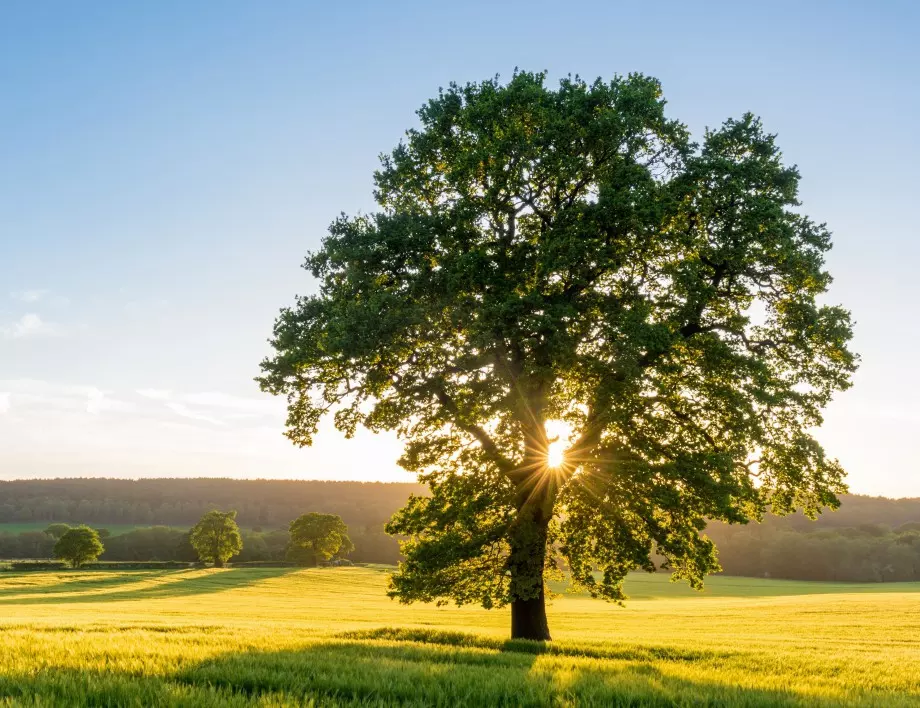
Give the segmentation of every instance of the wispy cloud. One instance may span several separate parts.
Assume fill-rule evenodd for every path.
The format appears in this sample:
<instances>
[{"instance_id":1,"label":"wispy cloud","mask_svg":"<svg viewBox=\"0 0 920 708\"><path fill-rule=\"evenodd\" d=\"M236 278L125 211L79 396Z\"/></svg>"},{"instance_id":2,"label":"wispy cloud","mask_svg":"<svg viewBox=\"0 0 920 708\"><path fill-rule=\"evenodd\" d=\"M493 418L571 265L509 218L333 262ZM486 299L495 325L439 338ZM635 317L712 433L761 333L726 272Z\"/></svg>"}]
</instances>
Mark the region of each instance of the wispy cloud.
<instances>
[{"instance_id":1,"label":"wispy cloud","mask_svg":"<svg viewBox=\"0 0 920 708\"><path fill-rule=\"evenodd\" d=\"M169 303L167 299L159 298L160 299L130 300L124 303L122 307L125 312L130 315L138 315L162 309L168 306Z\"/></svg>"},{"instance_id":2,"label":"wispy cloud","mask_svg":"<svg viewBox=\"0 0 920 708\"><path fill-rule=\"evenodd\" d=\"M8 339L20 339L45 336L58 336L62 334L63 330L59 325L44 321L38 314L32 313L27 313L18 320L8 326L0 327L0 335Z\"/></svg>"},{"instance_id":3,"label":"wispy cloud","mask_svg":"<svg viewBox=\"0 0 920 708\"><path fill-rule=\"evenodd\" d=\"M167 402L165 406L178 415L189 419L208 423L214 425L224 425L224 422L213 417L194 411L182 403L174 402Z\"/></svg>"},{"instance_id":4,"label":"wispy cloud","mask_svg":"<svg viewBox=\"0 0 920 708\"><path fill-rule=\"evenodd\" d=\"M275 399L243 397L216 391L191 393L177 393L163 389L137 389L136 393L145 398L166 403L168 408L180 415L200 420L237 419L277 415L283 410ZM184 412L180 413L177 407Z\"/></svg>"},{"instance_id":5,"label":"wispy cloud","mask_svg":"<svg viewBox=\"0 0 920 708\"><path fill-rule=\"evenodd\" d=\"M140 396L154 400L169 400L172 395L170 391L159 389L151 389L139 389L135 392Z\"/></svg>"},{"instance_id":6,"label":"wispy cloud","mask_svg":"<svg viewBox=\"0 0 920 708\"><path fill-rule=\"evenodd\" d=\"M252 398L236 396L220 392L186 393L181 399L187 403L214 409L221 409L249 415L266 415L278 412L279 408L278 403L275 399L266 398Z\"/></svg>"},{"instance_id":7,"label":"wispy cloud","mask_svg":"<svg viewBox=\"0 0 920 708\"><path fill-rule=\"evenodd\" d=\"M109 397L109 392L91 387L86 387L85 392L87 397L86 406L86 412L94 416L107 411L130 411L136 409L132 403Z\"/></svg>"},{"instance_id":8,"label":"wispy cloud","mask_svg":"<svg viewBox=\"0 0 920 708\"><path fill-rule=\"evenodd\" d=\"M283 437L283 402L273 414L255 417L247 412L263 405L258 398L216 392L186 393L150 388L111 391L97 385L77 385L23 378L0 380L0 478L38 476L97 476L206 475L285 478L311 476L344 479L407 479L391 462L400 456L401 446L394 436L381 438L359 430L358 441L347 441L328 424L312 449L306 452L294 447ZM386 446L369 453L371 440L383 440Z\"/></svg>"},{"instance_id":9,"label":"wispy cloud","mask_svg":"<svg viewBox=\"0 0 920 708\"><path fill-rule=\"evenodd\" d=\"M9 294L12 298L21 302L32 303L37 302L47 295L49 291L42 289L32 289L28 290L16 291Z\"/></svg>"},{"instance_id":10,"label":"wispy cloud","mask_svg":"<svg viewBox=\"0 0 920 708\"><path fill-rule=\"evenodd\" d=\"M45 302L54 305L61 306L69 304L69 298L55 293L47 289L25 289L27 290L15 291L9 294L15 300L26 303L32 303Z\"/></svg>"},{"instance_id":11,"label":"wispy cloud","mask_svg":"<svg viewBox=\"0 0 920 708\"><path fill-rule=\"evenodd\" d=\"M70 385L32 379L0 380L0 413L12 408L18 414L35 414L55 412L90 420L111 413L127 413L131 419L165 422L176 417L213 427L218 426L236 430L272 423L280 426L284 410L276 400L245 397L219 392L177 393L166 389L150 388L136 389L132 392L116 392L89 385Z\"/></svg>"},{"instance_id":12,"label":"wispy cloud","mask_svg":"<svg viewBox=\"0 0 920 708\"><path fill-rule=\"evenodd\" d=\"M92 386L64 385L33 379L12 379L0 381L0 412L7 412L15 406L16 410L31 411L50 410L81 414L85 413L96 416L104 412L125 411L135 410L136 405L129 401L114 397L111 391L105 391Z\"/></svg>"}]
</instances>

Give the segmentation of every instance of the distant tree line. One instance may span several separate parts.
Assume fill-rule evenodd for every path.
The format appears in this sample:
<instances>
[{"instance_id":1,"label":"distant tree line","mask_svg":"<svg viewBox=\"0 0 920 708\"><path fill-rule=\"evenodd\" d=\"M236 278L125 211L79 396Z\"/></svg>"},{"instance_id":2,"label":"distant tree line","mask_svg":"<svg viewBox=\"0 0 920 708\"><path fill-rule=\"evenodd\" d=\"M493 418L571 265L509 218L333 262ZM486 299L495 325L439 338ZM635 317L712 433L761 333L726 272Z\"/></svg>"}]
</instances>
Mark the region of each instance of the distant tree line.
<instances>
[{"instance_id":1,"label":"distant tree line","mask_svg":"<svg viewBox=\"0 0 920 708\"><path fill-rule=\"evenodd\" d=\"M288 523L309 508L340 516L350 529L381 526L403 505L410 494L424 494L424 486L416 484L278 480L238 480L213 478L132 480L99 478L83 479L20 480L0 482L0 523L23 522L49 522L85 523L95 526L110 524L161 525L191 527L208 511L215 509L236 509L239 526L272 529L287 528Z\"/></svg>"},{"instance_id":2,"label":"distant tree line","mask_svg":"<svg viewBox=\"0 0 920 708\"><path fill-rule=\"evenodd\" d=\"M371 483L209 479L123 480L99 479L0 481L0 522L48 521L47 531L0 532L0 559L51 559L56 541L70 525L85 524L100 530L104 548L102 561L196 561L198 556L190 541L190 530L209 510L237 508L242 547L230 562L286 561L291 545L290 522L303 514L303 509L320 509L325 513L341 517L354 550L347 555L352 561L395 564L400 558L397 540L383 533L384 522L403 505L410 493L425 493L421 485ZM719 560L726 575L857 582L884 582L920 580L920 499L891 499L850 495L842 498L842 508L813 522L800 515L767 518L762 524L734 525L711 523L707 530L719 549ZM105 524L150 524L113 537L106 531ZM88 508L98 510L86 516L79 515Z\"/></svg>"},{"instance_id":3,"label":"distant tree line","mask_svg":"<svg viewBox=\"0 0 920 708\"><path fill-rule=\"evenodd\" d=\"M244 480L211 478L142 479L76 478L0 481L0 523L25 522L48 522L84 523L97 527L112 524L158 525L191 527L208 511L215 509L235 509L240 527L284 528L305 509L315 509L340 516L353 534L357 529L384 525L403 506L410 494L425 494L425 487L421 484L277 480ZM833 513L825 513L815 523L800 515L777 518L769 517L764 525L803 530L860 526L866 524L885 524L892 528L920 520L920 499L894 499L843 494L841 508Z\"/></svg>"},{"instance_id":4,"label":"distant tree line","mask_svg":"<svg viewBox=\"0 0 920 708\"><path fill-rule=\"evenodd\" d=\"M210 510L189 531L163 526L139 528L113 537L106 528L95 529L84 524L74 527L62 522L54 522L41 531L0 534L0 557L17 560L37 560L52 557L65 561L74 569L95 560L129 562L171 561L188 562L200 561L221 567L231 559L237 562L282 561L303 566L313 566L332 560L344 562L346 557L356 551L347 527L339 515L312 512L303 514L289 523L288 529L266 532L260 529L249 532L241 531L236 521L236 511ZM378 562L395 562L398 547L393 540L393 554Z\"/></svg>"},{"instance_id":5,"label":"distant tree line","mask_svg":"<svg viewBox=\"0 0 920 708\"><path fill-rule=\"evenodd\" d=\"M161 561L172 560L194 562L198 557L190 542L190 531L164 526L150 526L113 536L102 536L105 549L99 559L106 561ZM258 531L242 529L240 533L243 546L241 551L232 557L232 562L285 561L290 541L289 530ZM28 531L16 534L0 531L0 559L38 559L51 558L57 538L43 531ZM348 533L354 547L347 557L356 562L394 564L400 559L398 541L384 534L381 527L368 533Z\"/></svg>"},{"instance_id":6,"label":"distant tree line","mask_svg":"<svg viewBox=\"0 0 920 708\"><path fill-rule=\"evenodd\" d=\"M883 524L863 524L857 527L823 528L808 530L765 524L741 526L710 525L707 532L716 543L723 572L729 575L786 579L854 582L883 582L920 581L920 522L914 521L893 527Z\"/></svg>"},{"instance_id":7,"label":"distant tree line","mask_svg":"<svg viewBox=\"0 0 920 708\"><path fill-rule=\"evenodd\" d=\"M130 480L101 478L77 479L21 480L0 482L0 523L35 522L82 524L104 529L107 524L135 524L146 527L104 540L105 550L100 560L196 560L184 530L193 527L206 512L216 509L236 509L236 520L242 528L243 550L232 560L237 561L283 561L289 540L288 524L309 508L342 517L355 548L348 557L357 562L396 563L400 557L398 542L384 532L384 524L411 494L424 494L424 486L416 484L277 480L238 480L211 478ZM0 559L50 558L55 540L40 532L4 533L0 526Z\"/></svg>"}]
</instances>

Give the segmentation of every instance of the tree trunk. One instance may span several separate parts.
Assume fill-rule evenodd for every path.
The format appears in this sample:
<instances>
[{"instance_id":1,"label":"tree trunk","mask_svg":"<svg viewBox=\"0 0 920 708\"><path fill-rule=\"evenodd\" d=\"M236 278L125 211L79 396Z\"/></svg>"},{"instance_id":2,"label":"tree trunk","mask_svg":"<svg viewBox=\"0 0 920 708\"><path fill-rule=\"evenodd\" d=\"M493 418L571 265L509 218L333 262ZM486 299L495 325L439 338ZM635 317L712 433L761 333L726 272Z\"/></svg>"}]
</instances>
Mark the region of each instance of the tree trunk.
<instances>
[{"instance_id":1,"label":"tree trunk","mask_svg":"<svg viewBox=\"0 0 920 708\"><path fill-rule=\"evenodd\" d=\"M215 558L215 559L213 564L215 568L222 568L224 565L224 563L219 557Z\"/></svg>"},{"instance_id":2,"label":"tree trunk","mask_svg":"<svg viewBox=\"0 0 920 708\"><path fill-rule=\"evenodd\" d=\"M543 412L545 408L545 387L538 385L527 398L520 416L526 432L523 463L520 469L524 474L516 479L516 515L509 537L509 560L512 625L511 630L512 639L547 641L551 640L545 609L544 571L547 551L548 529L557 493L557 482L548 465L549 441L546 434Z\"/></svg>"},{"instance_id":3,"label":"tree trunk","mask_svg":"<svg viewBox=\"0 0 920 708\"><path fill-rule=\"evenodd\" d=\"M524 639L547 642L551 639L545 609L544 575L549 517L546 509L548 500L543 491L538 489L535 494L528 495L527 501L520 504L510 540L509 568L511 573L512 616L511 639Z\"/></svg>"},{"instance_id":4,"label":"tree trunk","mask_svg":"<svg viewBox=\"0 0 920 708\"><path fill-rule=\"evenodd\" d=\"M551 637L549 631L545 607L545 596L544 591L541 587L538 597L525 600L513 600L511 606L511 633L512 639L525 639L539 641L550 641Z\"/></svg>"}]
</instances>

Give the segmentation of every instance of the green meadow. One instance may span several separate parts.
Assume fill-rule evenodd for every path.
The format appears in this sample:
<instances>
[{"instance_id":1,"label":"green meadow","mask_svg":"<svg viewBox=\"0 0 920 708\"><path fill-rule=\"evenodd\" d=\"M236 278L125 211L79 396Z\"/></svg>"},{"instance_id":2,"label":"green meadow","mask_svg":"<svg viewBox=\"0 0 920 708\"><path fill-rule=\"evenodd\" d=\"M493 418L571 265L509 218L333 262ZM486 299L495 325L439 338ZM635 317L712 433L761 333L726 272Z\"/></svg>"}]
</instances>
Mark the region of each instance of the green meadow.
<instances>
[{"instance_id":1,"label":"green meadow","mask_svg":"<svg viewBox=\"0 0 920 708\"><path fill-rule=\"evenodd\" d=\"M554 641L548 644L507 641L508 611L398 604L385 596L388 567L319 569L213 569L172 571L0 573L0 700L9 705L158 706L481 706L920 705L920 584L846 585L713 577L702 594L671 583L662 575L634 575L627 585L632 598L624 608L572 594L559 593L548 610Z\"/></svg>"}]
</instances>

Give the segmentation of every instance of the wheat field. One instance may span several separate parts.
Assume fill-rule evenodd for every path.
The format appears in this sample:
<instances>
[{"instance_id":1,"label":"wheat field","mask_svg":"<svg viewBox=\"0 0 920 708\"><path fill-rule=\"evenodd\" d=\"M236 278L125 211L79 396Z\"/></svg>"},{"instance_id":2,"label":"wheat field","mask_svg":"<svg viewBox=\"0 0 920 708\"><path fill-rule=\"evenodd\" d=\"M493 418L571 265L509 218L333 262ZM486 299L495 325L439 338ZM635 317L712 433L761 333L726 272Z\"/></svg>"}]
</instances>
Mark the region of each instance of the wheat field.
<instances>
[{"instance_id":1,"label":"wheat field","mask_svg":"<svg viewBox=\"0 0 920 708\"><path fill-rule=\"evenodd\" d=\"M481 706L920 705L920 584L840 585L714 577L701 595L658 575L633 575L627 585L632 598L624 608L564 592L554 597L549 612L554 641L548 645L507 641L508 610L401 605L386 598L387 567L319 569L227 569L0 573L0 700L8 705L142 706L455 706Z\"/></svg>"}]
</instances>

